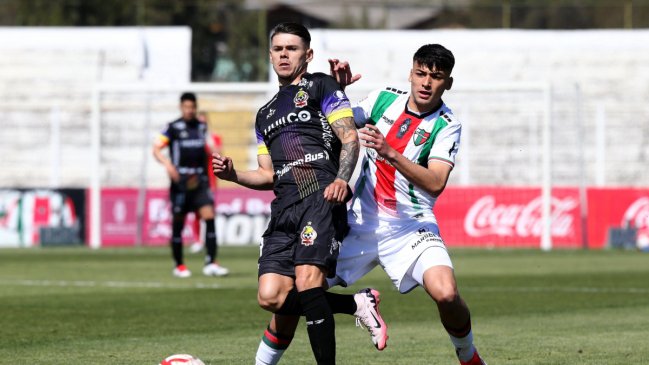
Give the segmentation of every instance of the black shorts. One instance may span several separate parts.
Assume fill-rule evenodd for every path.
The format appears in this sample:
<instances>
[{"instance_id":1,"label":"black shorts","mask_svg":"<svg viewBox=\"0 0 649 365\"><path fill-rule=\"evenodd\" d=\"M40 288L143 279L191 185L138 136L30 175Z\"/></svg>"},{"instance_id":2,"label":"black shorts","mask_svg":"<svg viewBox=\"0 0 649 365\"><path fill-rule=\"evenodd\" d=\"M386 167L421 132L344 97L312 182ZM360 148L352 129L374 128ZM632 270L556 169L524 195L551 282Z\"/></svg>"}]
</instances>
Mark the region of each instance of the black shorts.
<instances>
[{"instance_id":1,"label":"black shorts","mask_svg":"<svg viewBox=\"0 0 649 365\"><path fill-rule=\"evenodd\" d=\"M196 176L195 174L197 180L190 180L189 182L187 177L182 177L180 183L172 183L170 189L170 197L172 208L172 212L174 215L179 214L185 214L196 211L200 208L207 205L213 206L214 204L213 194L209 187L207 176Z\"/></svg>"},{"instance_id":2,"label":"black shorts","mask_svg":"<svg viewBox=\"0 0 649 365\"><path fill-rule=\"evenodd\" d=\"M272 210L269 225L262 238L261 251L258 274L274 273L295 278L295 265L306 264L316 265L326 269L327 277L335 277L336 263L340 244L348 231L346 205L329 203L324 199L322 190L310 195L304 199L281 210Z\"/></svg>"}]
</instances>

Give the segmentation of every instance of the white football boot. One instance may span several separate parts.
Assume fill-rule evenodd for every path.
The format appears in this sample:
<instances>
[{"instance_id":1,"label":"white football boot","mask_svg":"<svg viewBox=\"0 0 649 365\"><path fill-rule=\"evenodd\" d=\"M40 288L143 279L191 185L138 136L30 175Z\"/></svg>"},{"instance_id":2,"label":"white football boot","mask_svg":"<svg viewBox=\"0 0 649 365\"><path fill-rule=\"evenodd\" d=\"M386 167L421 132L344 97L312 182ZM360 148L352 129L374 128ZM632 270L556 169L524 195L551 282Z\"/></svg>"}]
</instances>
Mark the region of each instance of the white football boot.
<instances>
[{"instance_id":1,"label":"white football boot","mask_svg":"<svg viewBox=\"0 0 649 365\"><path fill-rule=\"evenodd\" d=\"M210 263L212 264L205 265L203 268L203 274L206 276L225 276L229 274L229 270L226 268L219 265L215 263Z\"/></svg>"},{"instance_id":2,"label":"white football boot","mask_svg":"<svg viewBox=\"0 0 649 365\"><path fill-rule=\"evenodd\" d=\"M175 268L173 270L173 276L180 278L187 278L191 277L191 273L184 264L183 265L179 265Z\"/></svg>"},{"instance_id":3,"label":"white football boot","mask_svg":"<svg viewBox=\"0 0 649 365\"><path fill-rule=\"evenodd\" d=\"M379 311L380 293L376 290L369 288L361 290L354 295L355 300L357 305L357 309L355 313L356 321L357 325L361 325L367 329L371 336L371 339L375 346L379 351L383 350L387 345L388 336L387 333L387 326L385 322L382 318Z\"/></svg>"}]
</instances>

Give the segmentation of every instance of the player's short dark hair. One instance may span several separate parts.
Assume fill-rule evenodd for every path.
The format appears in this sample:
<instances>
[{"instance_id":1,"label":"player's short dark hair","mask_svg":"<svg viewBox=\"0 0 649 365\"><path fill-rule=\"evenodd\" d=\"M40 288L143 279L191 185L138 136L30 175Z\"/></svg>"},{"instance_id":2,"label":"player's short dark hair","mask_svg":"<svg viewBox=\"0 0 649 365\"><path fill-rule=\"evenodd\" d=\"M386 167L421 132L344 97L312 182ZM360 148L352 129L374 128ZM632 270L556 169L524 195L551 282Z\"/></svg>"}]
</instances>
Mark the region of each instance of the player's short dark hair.
<instances>
[{"instance_id":1,"label":"player's short dark hair","mask_svg":"<svg viewBox=\"0 0 649 365\"><path fill-rule=\"evenodd\" d=\"M191 101L195 103L196 103L196 96L194 93L190 92L185 92L181 95L180 100L181 103L185 101Z\"/></svg>"},{"instance_id":2,"label":"player's short dark hair","mask_svg":"<svg viewBox=\"0 0 649 365\"><path fill-rule=\"evenodd\" d=\"M440 70L451 72L454 66L455 62L454 56L451 51L447 49L443 46L438 44L428 44L419 48L415 53L412 60L431 69L434 67Z\"/></svg>"},{"instance_id":3,"label":"player's short dark hair","mask_svg":"<svg viewBox=\"0 0 649 365\"><path fill-rule=\"evenodd\" d=\"M274 36L280 33L284 33L296 35L300 37L305 44L308 49L310 46L311 37L307 28L301 24L292 22L286 22L278 24L271 30L270 35L271 42Z\"/></svg>"}]
</instances>

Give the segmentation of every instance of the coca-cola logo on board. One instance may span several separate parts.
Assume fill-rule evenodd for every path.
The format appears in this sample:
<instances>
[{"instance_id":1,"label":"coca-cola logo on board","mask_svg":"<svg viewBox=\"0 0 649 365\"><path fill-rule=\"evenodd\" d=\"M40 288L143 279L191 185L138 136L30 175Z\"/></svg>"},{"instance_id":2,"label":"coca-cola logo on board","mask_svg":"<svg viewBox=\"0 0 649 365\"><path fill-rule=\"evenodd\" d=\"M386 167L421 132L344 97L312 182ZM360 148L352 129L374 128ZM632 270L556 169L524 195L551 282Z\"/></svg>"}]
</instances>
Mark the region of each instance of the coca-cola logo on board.
<instances>
[{"instance_id":1,"label":"coca-cola logo on board","mask_svg":"<svg viewBox=\"0 0 649 365\"><path fill-rule=\"evenodd\" d=\"M627 209L623 216L621 224L623 226L629 224L633 227L640 228L649 228L649 197L642 197L631 204Z\"/></svg>"},{"instance_id":2,"label":"coca-cola logo on board","mask_svg":"<svg viewBox=\"0 0 649 365\"><path fill-rule=\"evenodd\" d=\"M506 203L497 203L494 195L486 195L475 202L469 209L464 221L464 229L469 236L478 237L490 235L528 237L540 237L543 228L542 213L542 198L538 197L524 204ZM574 230L574 216L571 211L578 206L578 201L573 198L559 198L553 197L551 203L551 233L553 237L569 237Z\"/></svg>"}]
</instances>

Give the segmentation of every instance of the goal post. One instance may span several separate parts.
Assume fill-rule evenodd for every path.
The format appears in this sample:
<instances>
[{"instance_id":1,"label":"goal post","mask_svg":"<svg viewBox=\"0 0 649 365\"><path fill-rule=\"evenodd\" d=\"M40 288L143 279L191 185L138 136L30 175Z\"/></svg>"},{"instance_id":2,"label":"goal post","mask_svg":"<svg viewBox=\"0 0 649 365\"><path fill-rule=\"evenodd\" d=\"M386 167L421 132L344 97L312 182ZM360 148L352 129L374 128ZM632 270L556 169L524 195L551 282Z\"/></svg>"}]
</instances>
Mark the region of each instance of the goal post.
<instances>
[{"instance_id":1,"label":"goal post","mask_svg":"<svg viewBox=\"0 0 649 365\"><path fill-rule=\"evenodd\" d=\"M545 105L545 112L543 113L542 142L542 186L542 218L543 226L541 238L540 248L545 251L551 250L553 245L552 240L552 214L551 210L552 190L552 102L552 92L551 85L548 83L542 86L543 94L543 101Z\"/></svg>"},{"instance_id":2,"label":"goal post","mask_svg":"<svg viewBox=\"0 0 649 365\"><path fill-rule=\"evenodd\" d=\"M216 123L217 130L227 132L241 140L240 161L254 161L254 114L277 91L275 82L263 83L99 84L93 89L90 120L91 158L89 189L89 246L96 249L101 247L102 199L101 190L106 187L133 188L166 187L167 179L162 168L153 163L148 165L144 161L152 158L149 153L155 132L160 131L164 124L178 117L178 96L188 90L198 95L199 110L216 113L220 116L239 111L245 111L245 117L225 123L220 118ZM553 147L552 130L553 90L548 82L532 82L469 84L456 82L452 90L444 94L444 99L463 124L462 144L456 165L457 171L451 175L449 186L472 187L518 187L540 189L540 236L534 245L543 250L553 249L552 228ZM371 91L389 85L358 82L345 89L352 103L359 101ZM390 85L407 91L410 85L389 83ZM230 139L224 143L229 154ZM136 135L126 137L126 131L130 131Z\"/></svg>"},{"instance_id":3,"label":"goal post","mask_svg":"<svg viewBox=\"0 0 649 365\"><path fill-rule=\"evenodd\" d=\"M91 106L90 130L92 162L90 168L90 207L89 244L91 248L101 248L101 190L103 185L102 180L102 120L107 108L101 103L107 94L112 94L122 98L131 95L148 96L162 93L167 94L169 101L166 106L169 110L166 121L171 121L177 114L178 97L182 92L189 91L199 94L204 93L212 95L222 95L235 96L244 94L253 95L253 105L248 106L252 109L260 107L259 103L276 91L271 83L198 83L176 84L151 84L147 83L109 84L98 84L93 88ZM146 100L140 100L139 106L148 105ZM142 146L147 149L150 146Z\"/></svg>"},{"instance_id":4,"label":"goal post","mask_svg":"<svg viewBox=\"0 0 649 365\"><path fill-rule=\"evenodd\" d=\"M511 94L528 94L533 98L539 98L535 100L522 101L519 107L531 115L537 113L536 117L540 117L541 128L540 135L540 179L539 183L541 190L541 218L542 226L539 245L540 250L548 251L553 248L552 229L552 189L553 183L552 176L553 172L552 153L552 118L553 102L552 87L549 82L520 82L516 83L488 84L467 84L459 86L448 93L449 98L456 93L471 95L475 95L478 103L485 99L484 94L500 94L504 96ZM451 108L457 108L460 115L460 120L464 125L465 121L461 118L464 105L460 104L451 104ZM474 179L464 177L465 183L475 184ZM471 144L463 144L462 148L472 149ZM534 181L528 181L527 184L536 185ZM470 162L465 165L470 167Z\"/></svg>"},{"instance_id":5,"label":"goal post","mask_svg":"<svg viewBox=\"0 0 649 365\"><path fill-rule=\"evenodd\" d=\"M516 234L510 233L516 230L513 215L539 203L539 223L524 234L530 235L538 233L538 239L533 246L545 251L553 249L553 174L557 174L553 160L554 150L552 140L554 100L553 90L549 82L475 83L462 83L456 82L451 90L445 93L443 99L462 123L462 139L454 173L450 177L448 187L476 188L488 192L502 187L511 188L508 194L518 194L518 197L503 197L511 203L503 203L494 208L496 212L506 210L498 219L501 226L493 227L493 231L506 231L513 237L507 242L513 247L525 246L515 241ZM350 86L346 91L351 100L359 100L373 90L383 88L386 84ZM410 84L388 84L402 90L409 90ZM442 212L438 218L443 222L446 218ZM454 235L447 230L445 234L448 238ZM555 234L563 234L559 229L555 227ZM536 189L541 195L529 192ZM573 100L565 100L569 105Z\"/></svg>"}]
</instances>

